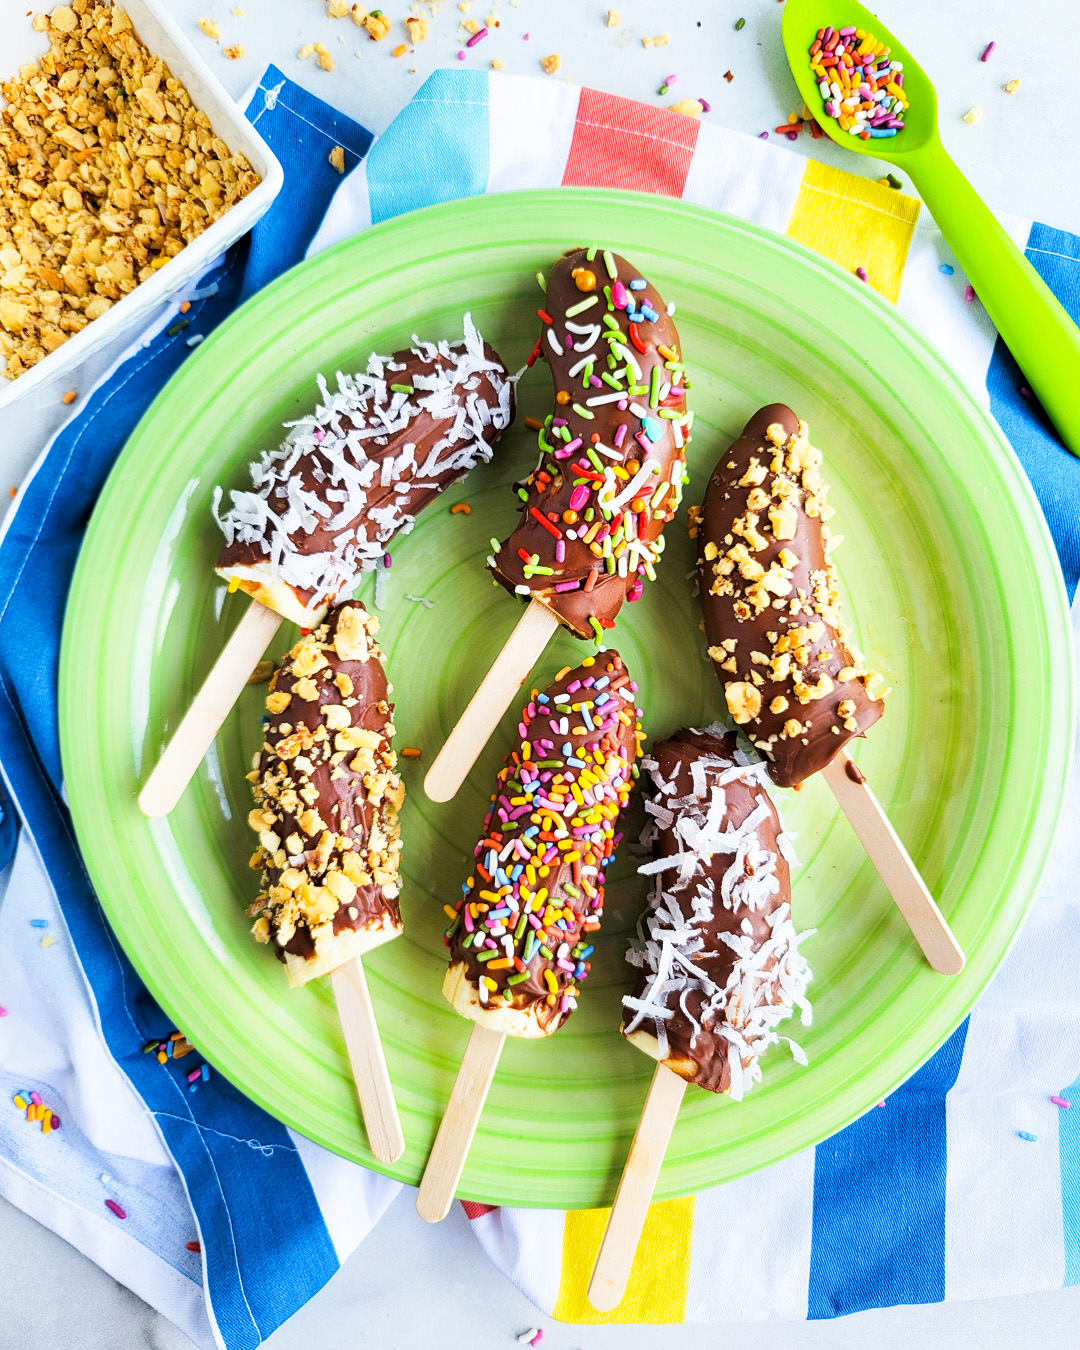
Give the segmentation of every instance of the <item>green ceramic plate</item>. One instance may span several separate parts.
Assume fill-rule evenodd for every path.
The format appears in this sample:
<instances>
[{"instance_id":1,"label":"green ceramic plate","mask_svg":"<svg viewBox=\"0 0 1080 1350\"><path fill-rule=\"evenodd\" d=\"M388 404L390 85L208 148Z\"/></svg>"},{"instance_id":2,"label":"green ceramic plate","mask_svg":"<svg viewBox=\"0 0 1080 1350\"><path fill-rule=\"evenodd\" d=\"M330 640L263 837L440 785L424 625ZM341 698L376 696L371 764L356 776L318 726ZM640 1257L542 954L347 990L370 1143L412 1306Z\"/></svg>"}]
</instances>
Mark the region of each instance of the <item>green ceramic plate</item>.
<instances>
[{"instance_id":1,"label":"green ceramic plate","mask_svg":"<svg viewBox=\"0 0 1080 1350\"><path fill-rule=\"evenodd\" d=\"M568 246L599 239L628 256L675 302L697 412L688 500L698 500L714 459L760 403L782 399L801 412L826 455L850 619L870 660L896 688L885 716L858 755L969 956L964 975L950 980L931 973L823 783L778 796L802 855L793 890L796 922L819 931L805 946L816 975L814 1027L797 1031L811 1062L800 1069L781 1047L766 1064L765 1082L740 1106L699 1091L688 1093L657 1190L668 1197L737 1177L827 1136L863 1112L922 1063L963 1018L1009 948L1031 899L1054 832L1071 739L1072 693L1064 591L1047 531L1024 474L989 418L925 342L866 287L778 236L690 205L610 192L567 190L458 201L388 222L298 267L263 291L197 349L141 421L110 478L87 535L68 606L60 683L66 789L88 867L115 930L154 995L216 1067L272 1113L338 1153L371 1164L327 980L291 993L271 952L251 941L243 909L254 893L245 773L259 741L261 690L248 690L171 817L148 823L134 805L138 785L248 601L226 596L210 571L220 540L209 510L214 484L245 485L248 459L278 442L280 422L312 408L317 371L329 375L421 336L455 336L466 308L512 367L530 351L541 296L533 277ZM519 421L495 457L394 545L382 639L398 703L399 746L422 746L424 760L406 760L404 935L366 962L409 1146L392 1175L418 1180L470 1029L441 998L443 907L463 881L494 773L513 733L510 713L455 802L436 806L423 796L422 773L518 617L518 607L483 572L489 537L507 533L515 511L508 485L532 466L535 439L519 422L550 407L548 374L537 367L522 382ZM626 848L611 878L604 925L580 1012L550 1041L508 1043L461 1184L464 1197L527 1206L590 1206L611 1198L654 1065L617 1034L619 999L632 981L622 953L647 891ZM716 719L723 699L705 655L689 579L693 556L682 517L670 527L662 578L621 615L614 638L639 682L650 735ZM559 634L535 672L541 682L586 649ZM448 513L456 500L469 501L472 515Z\"/></svg>"}]
</instances>

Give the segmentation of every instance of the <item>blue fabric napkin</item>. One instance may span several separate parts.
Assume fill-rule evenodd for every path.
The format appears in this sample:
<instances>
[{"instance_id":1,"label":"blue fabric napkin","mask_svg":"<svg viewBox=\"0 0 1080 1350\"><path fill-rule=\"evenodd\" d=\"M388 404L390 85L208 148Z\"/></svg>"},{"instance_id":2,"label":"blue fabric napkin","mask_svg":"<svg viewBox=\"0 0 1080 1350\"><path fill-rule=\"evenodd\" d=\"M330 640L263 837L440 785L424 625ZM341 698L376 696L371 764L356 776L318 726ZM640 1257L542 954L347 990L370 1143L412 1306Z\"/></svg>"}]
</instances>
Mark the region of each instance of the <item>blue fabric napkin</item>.
<instances>
[{"instance_id":1,"label":"blue fabric napkin","mask_svg":"<svg viewBox=\"0 0 1080 1350\"><path fill-rule=\"evenodd\" d=\"M0 545L0 743L4 775L62 906L63 920L89 989L107 1049L151 1114L180 1175L193 1211L201 1254L168 1235L174 1250L158 1254L192 1279L202 1263L210 1322L226 1350L254 1348L317 1291L337 1269L340 1262L294 1136L215 1073L193 1093L186 1079L198 1055L161 1065L144 1044L168 1038L172 1028L115 942L82 865L62 795L56 690L62 623L70 580L95 500L126 440L147 407L188 355L191 335L209 333L248 296L301 259L341 178L327 160L334 145L344 147L346 172L365 157L372 134L302 90L270 66L246 112L284 166L284 187L271 209L202 282L182 328L172 322L116 369L54 440L46 460L31 478ZM63 1159L79 1125L71 1116L47 1144L56 1145L47 1161L27 1153L27 1125L14 1111L11 1092L0 1104L0 1153L24 1171L50 1170L45 1182L59 1190L65 1183ZM107 1205L109 1180L95 1202L102 1217L155 1250L164 1237L148 1206L133 1204L124 1221ZM10 1038L15 1009L0 1022L0 1073L20 1056ZM0 831L0 865L7 863L14 846L14 816L6 803ZM4 910L16 909L20 897L9 887Z\"/></svg>"}]
</instances>

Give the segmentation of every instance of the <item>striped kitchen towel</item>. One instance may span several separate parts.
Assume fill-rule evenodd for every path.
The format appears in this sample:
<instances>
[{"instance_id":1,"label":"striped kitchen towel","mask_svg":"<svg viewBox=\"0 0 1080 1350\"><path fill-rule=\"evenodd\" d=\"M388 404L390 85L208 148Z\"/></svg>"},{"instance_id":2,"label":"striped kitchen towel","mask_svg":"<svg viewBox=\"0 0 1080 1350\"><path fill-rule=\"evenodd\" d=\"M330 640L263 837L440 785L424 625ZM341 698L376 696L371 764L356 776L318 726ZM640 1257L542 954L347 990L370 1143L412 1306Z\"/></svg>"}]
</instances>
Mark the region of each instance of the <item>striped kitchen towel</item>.
<instances>
[{"instance_id":1,"label":"striped kitchen towel","mask_svg":"<svg viewBox=\"0 0 1080 1350\"><path fill-rule=\"evenodd\" d=\"M1080 1282L1080 996L1073 974L1080 963L1080 786L1074 781L1064 829L1031 917L1001 972L964 1025L888 1102L816 1148L723 1188L652 1205L627 1295L613 1314L596 1314L584 1293L608 1212L523 1210L467 1204L474 1232L492 1260L544 1312L568 1322L726 1321L831 1317L870 1307L1026 1292ZM337 193L311 250L405 211L466 195L563 185L621 188L682 198L767 226L851 270L864 267L870 284L933 340L995 415L1031 478L1054 537L1070 597L1080 576L1080 463L1061 447L979 303L966 299L967 281L931 218L916 198L802 157L792 149L598 91L546 80L454 70L434 73ZM1075 319L1080 313L1080 237L1030 221L1003 217L1007 229ZM1076 1101L1068 1111L1051 1104L1051 1094ZM1080 601L1072 612L1080 639Z\"/></svg>"}]
</instances>

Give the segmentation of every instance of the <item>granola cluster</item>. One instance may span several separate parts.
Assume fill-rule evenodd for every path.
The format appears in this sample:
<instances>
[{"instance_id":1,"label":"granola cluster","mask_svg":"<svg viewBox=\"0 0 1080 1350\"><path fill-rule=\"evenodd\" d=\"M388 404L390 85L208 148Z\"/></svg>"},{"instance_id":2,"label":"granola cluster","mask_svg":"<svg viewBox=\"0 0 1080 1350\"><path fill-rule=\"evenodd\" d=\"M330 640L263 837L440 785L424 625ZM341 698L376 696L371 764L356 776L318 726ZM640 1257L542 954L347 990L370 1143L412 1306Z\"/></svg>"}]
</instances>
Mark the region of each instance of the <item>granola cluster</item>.
<instances>
[{"instance_id":1,"label":"granola cluster","mask_svg":"<svg viewBox=\"0 0 1080 1350\"><path fill-rule=\"evenodd\" d=\"M5 105L0 108L0 351L7 379L17 378L158 270L258 184L259 178L243 155L233 154L164 63L140 42L122 8L92 0L75 0L34 18L34 28L50 35L51 51L0 85Z\"/></svg>"}]
</instances>

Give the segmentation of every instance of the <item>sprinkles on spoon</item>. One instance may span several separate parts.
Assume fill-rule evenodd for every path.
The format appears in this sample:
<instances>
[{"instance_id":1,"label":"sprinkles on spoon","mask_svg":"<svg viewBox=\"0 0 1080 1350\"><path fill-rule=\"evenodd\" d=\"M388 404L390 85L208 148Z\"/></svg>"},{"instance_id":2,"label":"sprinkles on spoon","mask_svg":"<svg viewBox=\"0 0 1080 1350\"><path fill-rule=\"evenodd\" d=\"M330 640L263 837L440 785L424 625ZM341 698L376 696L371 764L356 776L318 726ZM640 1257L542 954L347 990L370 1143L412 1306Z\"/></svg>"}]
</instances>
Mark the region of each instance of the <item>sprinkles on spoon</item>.
<instances>
[{"instance_id":1,"label":"sprinkles on spoon","mask_svg":"<svg viewBox=\"0 0 1080 1350\"><path fill-rule=\"evenodd\" d=\"M828 27L819 30L809 50L810 66L817 79L825 103L824 112L839 122L841 128L864 140L895 136L904 126L903 114L909 106L903 91L903 64L890 58L890 49L863 28L846 27L838 30Z\"/></svg>"}]
</instances>

